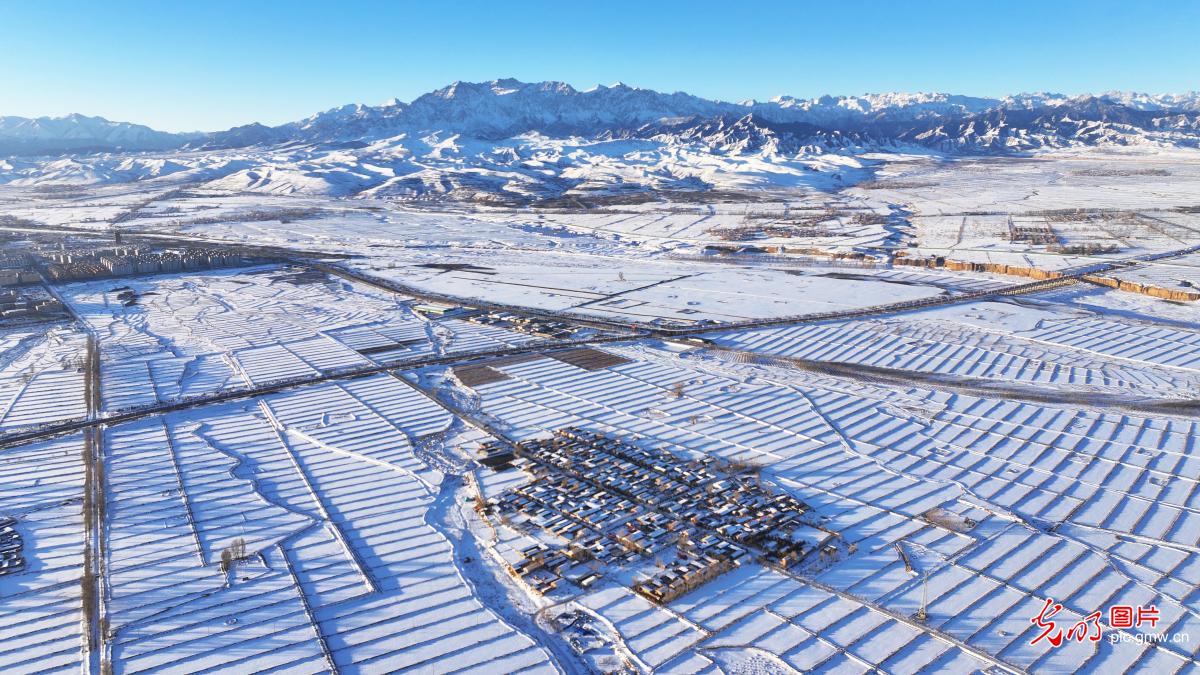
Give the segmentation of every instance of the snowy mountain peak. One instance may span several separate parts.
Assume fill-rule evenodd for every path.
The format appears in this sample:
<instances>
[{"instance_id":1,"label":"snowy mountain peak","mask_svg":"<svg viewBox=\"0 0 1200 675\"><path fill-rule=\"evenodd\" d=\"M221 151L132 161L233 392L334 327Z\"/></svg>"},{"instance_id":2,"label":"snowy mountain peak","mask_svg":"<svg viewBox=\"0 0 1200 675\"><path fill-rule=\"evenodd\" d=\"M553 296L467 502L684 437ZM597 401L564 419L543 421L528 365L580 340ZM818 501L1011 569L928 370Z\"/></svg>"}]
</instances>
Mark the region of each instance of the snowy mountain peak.
<instances>
[{"instance_id":1,"label":"snowy mountain peak","mask_svg":"<svg viewBox=\"0 0 1200 675\"><path fill-rule=\"evenodd\" d=\"M504 78L478 83L456 81L448 86L420 97L412 102L415 104L423 99L434 98L445 100L461 100L470 101L484 99L491 96L529 95L535 93L552 93L562 95L569 95L577 93L574 88L564 82L548 81L537 83L527 83L511 78Z\"/></svg>"},{"instance_id":2,"label":"snowy mountain peak","mask_svg":"<svg viewBox=\"0 0 1200 675\"><path fill-rule=\"evenodd\" d=\"M780 96L771 100L771 105L788 112L794 117L805 117L809 122L827 123L887 115L900 119L913 119L935 115L941 116L977 113L995 106L999 101L992 99L973 97L944 93L919 93L898 93L866 94L858 96L834 96L826 95L811 99L798 99L788 96Z\"/></svg>"}]
</instances>

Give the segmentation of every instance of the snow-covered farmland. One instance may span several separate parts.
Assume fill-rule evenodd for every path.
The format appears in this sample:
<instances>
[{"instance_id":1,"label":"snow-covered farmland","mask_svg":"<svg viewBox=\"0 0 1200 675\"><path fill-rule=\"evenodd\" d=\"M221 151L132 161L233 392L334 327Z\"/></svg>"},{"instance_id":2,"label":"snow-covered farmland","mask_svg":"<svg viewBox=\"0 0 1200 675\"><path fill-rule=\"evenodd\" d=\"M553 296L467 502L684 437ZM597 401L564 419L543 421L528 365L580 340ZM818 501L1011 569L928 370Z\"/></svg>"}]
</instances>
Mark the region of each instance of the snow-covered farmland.
<instances>
[{"instance_id":1,"label":"snow-covered farmland","mask_svg":"<svg viewBox=\"0 0 1200 675\"><path fill-rule=\"evenodd\" d=\"M0 430L47 424L86 416L85 385L86 335L70 327L37 325L26 328L16 328L0 331Z\"/></svg>"},{"instance_id":2,"label":"snow-covered farmland","mask_svg":"<svg viewBox=\"0 0 1200 675\"><path fill-rule=\"evenodd\" d=\"M696 244L742 240L758 245L781 245L794 248L850 248L888 245L898 234L889 221L889 212L877 202L860 198L846 199L839 195L817 192L777 202L758 203L754 202L662 206L658 203L592 211L549 211L537 214L538 227L558 227L631 241L651 246L680 242ZM510 218L508 213L484 213L481 218Z\"/></svg>"},{"instance_id":3,"label":"snow-covered farmland","mask_svg":"<svg viewBox=\"0 0 1200 675\"><path fill-rule=\"evenodd\" d=\"M1172 223L1167 217L1182 219L1182 214L1173 213L1120 211L1071 215L1037 215L973 212L967 215L937 215L912 218L919 247L912 249L909 255L925 253L945 256L952 259L1054 269L1083 265L1110 259L1187 248L1195 242L1200 221L1194 219L1187 225Z\"/></svg>"},{"instance_id":4,"label":"snow-covered farmland","mask_svg":"<svg viewBox=\"0 0 1200 675\"><path fill-rule=\"evenodd\" d=\"M988 379L1054 387L1070 387L1072 391L1109 391L1182 398L1190 397L1200 384L1200 329L1064 309L1058 305L1010 301L985 301L871 319L792 326L712 335L711 339L722 347L807 360L847 363L955 377Z\"/></svg>"},{"instance_id":5,"label":"snow-covered farmland","mask_svg":"<svg viewBox=\"0 0 1200 675\"><path fill-rule=\"evenodd\" d=\"M1180 290L1192 292L1200 291L1200 252L1180 257L1145 263L1121 270L1113 275L1122 280L1173 290Z\"/></svg>"},{"instance_id":6,"label":"snow-covered farmland","mask_svg":"<svg viewBox=\"0 0 1200 675\"><path fill-rule=\"evenodd\" d=\"M1195 206L1200 192L1200 170L1188 151L1143 153L1131 151L1125 157L1090 154L1086 152L1065 153L1030 159L960 159L947 161L894 163L880 173L878 181L846 190L851 194L910 206L916 216L957 215L993 212L1013 213L1080 209L1100 209L1133 211Z\"/></svg>"},{"instance_id":7,"label":"snow-covered farmland","mask_svg":"<svg viewBox=\"0 0 1200 675\"><path fill-rule=\"evenodd\" d=\"M428 291L455 297L585 314L623 321L689 323L705 320L717 322L811 314L902 302L1000 286L1007 283L992 276L975 277L950 273L859 268L802 267L784 262L781 269L760 265L733 265L686 260L622 261L619 265L605 258L573 255L542 255L535 264L526 257L499 254L486 257L455 254L445 266L391 265L354 261L368 274L404 282Z\"/></svg>"},{"instance_id":8,"label":"snow-covered farmland","mask_svg":"<svg viewBox=\"0 0 1200 675\"><path fill-rule=\"evenodd\" d=\"M207 410L202 417L180 413L121 426L109 436L111 615L114 630L113 657L120 671L225 669L243 672L272 669L311 673L336 668L361 672L482 672L553 671L548 653L478 600L474 585L457 566L454 542L440 528L440 515L456 501L454 486L416 456L413 443L425 443L450 427L451 416L422 394L393 377L381 375L340 384L326 384ZM222 573L221 552L240 538L249 556Z\"/></svg>"},{"instance_id":9,"label":"snow-covered farmland","mask_svg":"<svg viewBox=\"0 0 1200 675\"><path fill-rule=\"evenodd\" d=\"M83 646L80 583L85 537L81 506L84 493L83 440L77 435L0 451L0 518L16 519L15 528L22 540L25 569L19 574L0 574L0 672L13 673L80 672Z\"/></svg>"},{"instance_id":10,"label":"snow-covered farmland","mask_svg":"<svg viewBox=\"0 0 1200 675\"><path fill-rule=\"evenodd\" d=\"M205 222L190 222L188 217L179 218L179 231L189 235L235 242L270 243L313 250L353 253L381 258L421 251L449 252L455 249L491 251L513 248L529 250L564 250L590 253L617 252L623 248L620 242L555 225L545 224L526 214L507 211L497 214L447 211L439 212L408 210L386 202L368 203L362 208L347 208L345 202L300 201L314 214L282 223L277 219L263 218L272 214L250 200L242 202L217 192L204 199L190 199L182 201L182 209L205 208L196 215ZM283 218L291 200L286 199L270 205ZM264 214L255 218L244 218L246 212Z\"/></svg>"},{"instance_id":11,"label":"snow-covered farmland","mask_svg":"<svg viewBox=\"0 0 1200 675\"><path fill-rule=\"evenodd\" d=\"M1200 423L1191 415L1200 381L1200 303L1170 302L1082 283L1043 292L842 321L695 335L716 344L635 338L605 347L618 359L575 348L353 378L339 372L526 344L537 337L439 315L413 299L294 265L68 284L59 289L100 343L103 404L106 412L300 378L336 377L261 397L114 422L102 429L107 500L102 542L103 655L117 672L577 672L590 668L650 672L1179 672L1197 670L1197 642L1029 644L1043 599L1062 602L1067 623L1114 604L1157 606L1164 634L1200 634L1200 455ZM1020 278L886 264L896 252L1055 270L1188 247L1200 239L1200 173L1193 159L1133 151L1120 167L1086 153L980 161L890 154L846 164L844 189L798 160L763 168L773 191L611 202L588 192L634 178L641 168L601 165L553 203L527 208L421 201L406 193L441 170L387 179L351 200L331 197L366 185L292 166L292 151L251 171L241 150L192 161L152 157L48 161L46 184L0 186L4 216L138 237L155 234L350 255L338 264L435 293L621 321L687 323L795 316L1000 289ZM505 568L533 544L563 544L567 536L492 517L487 503L537 478L468 462L490 435L527 439L575 425L639 443L754 464L768 483L802 501L815 549L785 568L750 555L692 591L654 603L632 589L664 562L649 555L626 566L574 561L598 576L567 575L543 596ZM82 438L67 436L0 451L0 517L16 517L29 568L0 580L0 671L81 670ZM84 417L84 331L57 325L0 334L0 432ZM1195 255L1115 267L1104 274L1181 290L1197 283ZM498 179L487 172L452 178L446 192ZM716 245L784 247L787 253L714 252ZM808 172L827 190L781 188ZM337 149L321 160L344 167ZM688 175L716 176L716 163ZM436 152L459 153L450 138Z\"/></svg>"},{"instance_id":12,"label":"snow-covered farmland","mask_svg":"<svg viewBox=\"0 0 1200 675\"><path fill-rule=\"evenodd\" d=\"M376 358L401 359L446 352L505 347L531 339L527 336L456 320L429 322L411 310L411 299L297 268L262 267L249 270L101 281L67 285L62 294L98 336L102 355L102 396L107 411L182 399L235 387L254 385L371 365ZM390 344L396 349L373 357L359 351Z\"/></svg>"},{"instance_id":13,"label":"snow-covered farmland","mask_svg":"<svg viewBox=\"0 0 1200 675\"><path fill-rule=\"evenodd\" d=\"M1131 151L1122 163L1084 153L1064 153L1035 159L987 160L962 159L935 163L896 163L879 173L878 180L847 190L852 194L898 206L910 213L915 248L908 255L935 255L965 261L1055 270L1101 263L1111 259L1188 248L1200 238L1200 218L1193 209L1200 200L1200 172L1193 161L1172 161L1183 156L1164 153L1152 155Z\"/></svg>"},{"instance_id":14,"label":"snow-covered farmland","mask_svg":"<svg viewBox=\"0 0 1200 675\"><path fill-rule=\"evenodd\" d=\"M785 370L710 360L697 353L681 355L647 348L621 349L630 362L588 372L553 358L495 365L505 378L472 388L482 414L520 439L574 424L757 464L815 509L855 552L801 579L789 579L735 602L744 585L730 583L731 596L707 586L670 604L675 613L714 633L718 645L727 626L750 620L773 622L766 631L785 640L779 657L816 659L807 668L842 663L863 671L893 662L902 673L946 658L952 669L980 667L970 659L994 660L1014 668L1070 669L1082 666L1097 670L1160 663L1179 669L1195 658L1194 645L1106 643L1053 651L1029 647L1031 620L1045 596L1063 603L1076 619L1110 604L1157 604L1172 632L1200 631L1189 584L1167 578L1200 565L1194 507L1200 432L1194 419L1164 419L943 393L919 388L896 389ZM1005 544L1011 534L1044 545L1023 561L1016 550L992 557L976 552ZM667 649L668 633L644 639L645 656L662 662L685 654ZM770 609L775 595L809 594L808 603L787 613ZM924 575L928 575L928 628L913 629L910 618L920 607ZM968 651L946 655L924 644L932 637ZM608 620L620 625L622 602L584 600L616 611ZM1149 562L1154 546L1173 552L1166 560ZM618 633L640 635L647 629L617 626ZM729 616L706 627L707 616ZM793 619L799 627L785 628L778 622ZM829 607L827 618L812 608Z\"/></svg>"}]
</instances>

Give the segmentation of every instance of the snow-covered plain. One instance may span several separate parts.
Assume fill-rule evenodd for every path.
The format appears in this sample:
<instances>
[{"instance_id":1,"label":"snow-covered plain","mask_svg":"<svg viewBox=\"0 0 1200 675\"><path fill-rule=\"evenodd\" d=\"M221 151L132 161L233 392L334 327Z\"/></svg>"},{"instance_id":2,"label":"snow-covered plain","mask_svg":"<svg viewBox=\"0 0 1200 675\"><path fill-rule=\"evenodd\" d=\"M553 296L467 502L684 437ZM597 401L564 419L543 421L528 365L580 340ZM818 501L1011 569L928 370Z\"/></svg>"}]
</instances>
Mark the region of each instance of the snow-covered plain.
<instances>
[{"instance_id":1,"label":"snow-covered plain","mask_svg":"<svg viewBox=\"0 0 1200 675\"><path fill-rule=\"evenodd\" d=\"M369 274L454 298L473 299L595 316L610 320L649 323L686 324L797 316L914 301L1005 284L993 277L975 278L937 273L909 273L853 267L848 270L832 267L805 265L804 261L774 265L726 265L717 260L696 262L666 258L651 260L615 260L607 257L546 253L531 259L528 255L506 252L483 256L448 254L441 259L473 267L448 270L428 269L415 264L398 265L353 261L355 267Z\"/></svg>"},{"instance_id":2,"label":"snow-covered plain","mask_svg":"<svg viewBox=\"0 0 1200 675\"><path fill-rule=\"evenodd\" d=\"M1157 605L1162 633L1200 633L1199 427L1194 412L1200 381L1200 306L1081 283L1022 296L961 297L1030 281L1014 275L889 265L893 253L1059 270L1181 250L1200 243L1200 163L1194 150L1071 150L1026 157L953 159L934 153L811 153L800 156L661 157L640 140L580 144L529 137L510 143L514 155L480 171L474 141L444 137L382 141L372 148L181 152L14 161L0 190L1 226L47 231L54 227L125 236L290 249L294 264L58 284L56 289L83 322L9 327L0 332L0 432L84 418L86 335L97 339L104 415L295 380L278 393L117 421L104 429L103 660L116 673L149 672L666 672L1185 672L1198 667L1194 642L1029 644L1043 598L1054 597L1071 621L1112 604ZM531 537L483 518L472 507L528 480L522 471L494 472L472 461L490 433L524 440L575 425L643 443L753 464L776 485L804 501L839 542L837 555L782 571L751 561L662 606L633 592L628 571L608 570L587 590L568 583L542 597L503 569ZM79 582L83 545L83 439L76 434L0 449L0 515L17 517L30 569L0 579L0 671L85 670ZM422 313L415 298L313 270L323 253L352 271L424 292L637 325L694 325L696 341L635 336L595 347L621 358L585 369L515 330ZM1119 279L1179 289L1198 284L1195 253L1112 268ZM836 320L720 329L719 324L959 298L944 306ZM485 382L464 386L454 363L411 369L404 362L512 347L525 352L484 361ZM391 153L415 173L359 172L364 157ZM516 178L554 165L579 182L547 191L545 181ZM502 191L548 201L514 206L481 198ZM222 571L222 553L241 538L249 555ZM638 182L660 190L630 199L615 187ZM340 372L386 365L403 371L342 378ZM578 617L577 634L561 628L562 616Z\"/></svg>"},{"instance_id":3,"label":"snow-covered plain","mask_svg":"<svg viewBox=\"0 0 1200 675\"><path fill-rule=\"evenodd\" d=\"M372 365L372 357L356 351L394 342L397 351L387 353L388 358L412 358L430 354L504 347L530 340L528 336L451 319L432 323L411 310L411 299L301 269L267 266L245 270L100 281L65 285L63 297L100 337L103 405L109 411L183 399L230 389ZM117 296L133 291L135 302Z\"/></svg>"},{"instance_id":4,"label":"snow-covered plain","mask_svg":"<svg viewBox=\"0 0 1200 675\"><path fill-rule=\"evenodd\" d=\"M1200 217L1194 210L1200 203L1200 166L1193 152L1145 152L1129 150L1122 154L1105 156L1084 152L1055 153L1035 159L987 160L962 159L935 163L896 164L879 173L876 180L848 190L857 197L904 205L911 213L915 234L908 255L942 255L958 260L1057 269L1092 264L1112 259L1185 248L1194 244L1200 234ZM1011 228L1046 231L1052 236L1054 244L1011 237Z\"/></svg>"}]
</instances>

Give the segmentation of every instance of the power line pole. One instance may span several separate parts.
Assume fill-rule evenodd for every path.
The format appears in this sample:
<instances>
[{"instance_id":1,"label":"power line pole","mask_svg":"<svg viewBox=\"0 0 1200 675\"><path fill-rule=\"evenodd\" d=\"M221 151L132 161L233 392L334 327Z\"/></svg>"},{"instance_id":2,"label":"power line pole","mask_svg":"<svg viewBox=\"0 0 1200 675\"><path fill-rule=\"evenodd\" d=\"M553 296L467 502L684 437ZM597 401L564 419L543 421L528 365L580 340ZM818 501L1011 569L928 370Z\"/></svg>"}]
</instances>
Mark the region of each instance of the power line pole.
<instances>
[{"instance_id":1,"label":"power line pole","mask_svg":"<svg viewBox=\"0 0 1200 675\"><path fill-rule=\"evenodd\" d=\"M922 598L920 607L916 615L916 620L923 622L927 621L927 603L928 577L927 573L923 573L922 592Z\"/></svg>"}]
</instances>

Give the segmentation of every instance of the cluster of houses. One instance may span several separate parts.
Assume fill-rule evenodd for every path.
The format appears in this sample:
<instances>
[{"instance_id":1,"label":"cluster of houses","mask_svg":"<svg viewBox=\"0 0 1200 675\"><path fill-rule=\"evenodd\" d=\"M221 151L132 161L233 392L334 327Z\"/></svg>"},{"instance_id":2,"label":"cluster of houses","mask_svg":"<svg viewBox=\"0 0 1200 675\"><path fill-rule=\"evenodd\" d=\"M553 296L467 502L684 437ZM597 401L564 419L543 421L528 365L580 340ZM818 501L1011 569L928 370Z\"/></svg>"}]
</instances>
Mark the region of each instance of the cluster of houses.
<instances>
[{"instance_id":1,"label":"cluster of houses","mask_svg":"<svg viewBox=\"0 0 1200 675\"><path fill-rule=\"evenodd\" d=\"M665 450L643 448L615 438L570 427L556 432L552 437L520 442L512 456L497 456L498 447L482 448L486 460L514 463L531 474L533 480L478 508L498 512L501 522L519 531L544 533L567 543L555 550L533 545L512 564L512 571L541 592L554 588L562 577L575 582L581 572L594 571L594 562L619 566L650 558L659 563L655 573L635 586L635 590L655 602L667 602L736 567L745 556L753 554L760 562L785 569L796 562L813 547L812 527L801 520L808 507L790 495L770 490L753 473L711 458L687 460Z\"/></svg>"},{"instance_id":2,"label":"cluster of houses","mask_svg":"<svg viewBox=\"0 0 1200 675\"><path fill-rule=\"evenodd\" d=\"M561 321L520 316L500 311L492 311L468 316L467 320L477 324L493 326L545 338L562 339L571 338L577 329L570 324Z\"/></svg>"},{"instance_id":3,"label":"cluster of houses","mask_svg":"<svg viewBox=\"0 0 1200 675\"><path fill-rule=\"evenodd\" d=\"M593 559L612 564L628 563L647 550L623 540L623 534L644 509L617 494L600 489L567 476L542 474L533 482L505 494L497 504L502 520L508 524L532 526L568 541L572 559ZM664 534L661 546L671 543Z\"/></svg>"},{"instance_id":4,"label":"cluster of houses","mask_svg":"<svg viewBox=\"0 0 1200 675\"><path fill-rule=\"evenodd\" d=\"M602 577L599 567L593 558L578 557L576 550L552 548L542 543L535 543L523 548L510 568L511 572L522 579L532 588L539 593L546 594L557 588L559 582L565 579L584 589L588 588Z\"/></svg>"},{"instance_id":5,"label":"cluster of houses","mask_svg":"<svg viewBox=\"0 0 1200 675\"><path fill-rule=\"evenodd\" d=\"M38 283L42 280L37 272L31 269L13 269L0 269L0 286L13 286Z\"/></svg>"},{"instance_id":6,"label":"cluster of houses","mask_svg":"<svg viewBox=\"0 0 1200 675\"><path fill-rule=\"evenodd\" d=\"M771 548L777 565L787 567L800 553L804 543L792 537L794 531L807 527L801 518L809 507L790 495L769 490L757 474L710 457L687 461L663 450L645 448L590 431L568 428L556 432L551 439L522 442L517 447L517 454L589 482L602 484L642 505L730 540L756 548Z\"/></svg>"},{"instance_id":7,"label":"cluster of houses","mask_svg":"<svg viewBox=\"0 0 1200 675\"><path fill-rule=\"evenodd\" d=\"M50 317L57 317L65 314L65 309L62 303L53 298L43 295L13 290L2 290L0 294L0 318L5 320L35 318L40 320Z\"/></svg>"},{"instance_id":8,"label":"cluster of houses","mask_svg":"<svg viewBox=\"0 0 1200 675\"><path fill-rule=\"evenodd\" d=\"M238 266L243 264L242 256L224 249L195 248L176 252L158 253L132 247L117 247L105 249L76 250L52 253L46 256L51 264L47 268L46 273L53 281L67 281L120 276L179 272Z\"/></svg>"},{"instance_id":9,"label":"cluster of houses","mask_svg":"<svg viewBox=\"0 0 1200 675\"><path fill-rule=\"evenodd\" d=\"M15 528L16 522L13 518L0 517L0 576L7 574L19 572L23 570L25 566L23 555L23 547L21 539Z\"/></svg>"},{"instance_id":10,"label":"cluster of houses","mask_svg":"<svg viewBox=\"0 0 1200 675\"><path fill-rule=\"evenodd\" d=\"M638 582L634 587L634 591L652 601L661 604L669 602L685 594L737 566L736 560L704 552L683 552L677 560L648 579Z\"/></svg>"}]
</instances>

